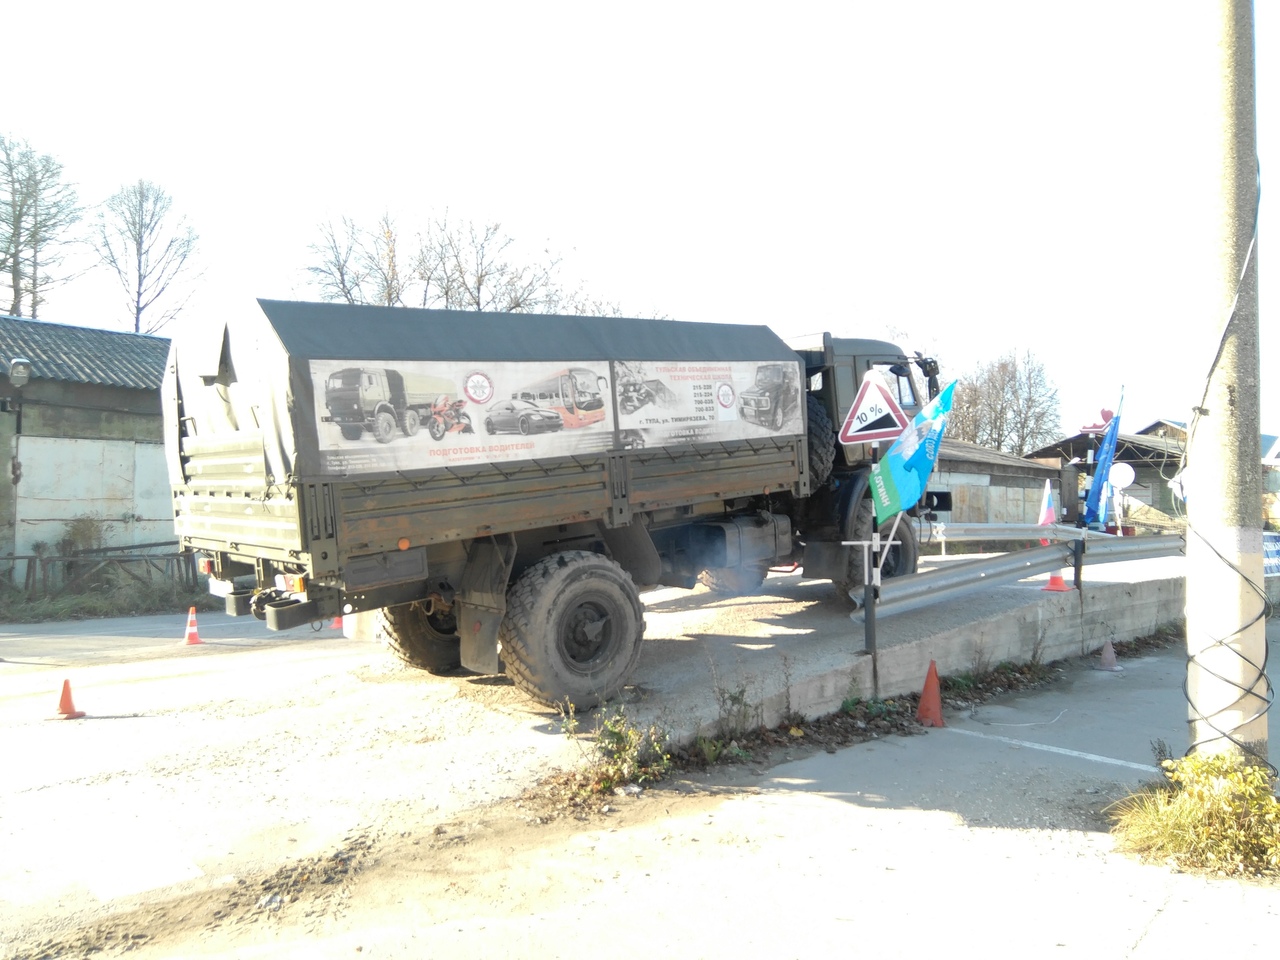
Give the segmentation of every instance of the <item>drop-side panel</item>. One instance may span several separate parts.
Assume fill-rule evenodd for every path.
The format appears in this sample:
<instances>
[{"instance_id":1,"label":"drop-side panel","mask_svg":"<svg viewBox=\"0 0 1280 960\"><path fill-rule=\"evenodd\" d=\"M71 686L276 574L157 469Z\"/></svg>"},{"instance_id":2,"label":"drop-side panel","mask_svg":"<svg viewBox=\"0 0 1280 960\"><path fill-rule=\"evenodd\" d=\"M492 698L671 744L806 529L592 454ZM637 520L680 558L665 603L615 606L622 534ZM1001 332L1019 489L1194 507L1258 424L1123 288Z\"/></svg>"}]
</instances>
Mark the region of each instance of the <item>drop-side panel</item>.
<instances>
[{"instance_id":1,"label":"drop-side panel","mask_svg":"<svg viewBox=\"0 0 1280 960\"><path fill-rule=\"evenodd\" d=\"M730 499L767 493L798 492L801 480L800 445L792 438L781 438L775 441L637 451L630 456L629 500L632 511L653 510L719 499Z\"/></svg>"},{"instance_id":2,"label":"drop-side panel","mask_svg":"<svg viewBox=\"0 0 1280 960\"><path fill-rule=\"evenodd\" d=\"M338 540L344 557L395 549L402 536L414 545L440 543L605 518L610 508L609 486L604 456L560 461L442 470L375 481L337 483Z\"/></svg>"}]
</instances>

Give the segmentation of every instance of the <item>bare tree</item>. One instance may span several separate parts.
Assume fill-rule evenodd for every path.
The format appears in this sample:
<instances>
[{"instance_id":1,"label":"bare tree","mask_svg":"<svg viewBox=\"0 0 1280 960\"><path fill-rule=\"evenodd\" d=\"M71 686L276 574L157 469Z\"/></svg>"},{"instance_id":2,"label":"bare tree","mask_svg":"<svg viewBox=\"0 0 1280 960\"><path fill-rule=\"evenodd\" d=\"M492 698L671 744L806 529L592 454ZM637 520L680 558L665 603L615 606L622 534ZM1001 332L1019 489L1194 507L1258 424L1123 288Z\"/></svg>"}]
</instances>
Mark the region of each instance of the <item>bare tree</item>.
<instances>
[{"instance_id":1,"label":"bare tree","mask_svg":"<svg viewBox=\"0 0 1280 960\"><path fill-rule=\"evenodd\" d=\"M114 270L126 295L134 333L154 333L180 314L189 296L170 297L158 314L147 312L169 293L174 284L187 273L199 237L182 216L171 222L172 198L156 184L140 179L137 183L125 186L105 202L90 240L102 263Z\"/></svg>"},{"instance_id":2,"label":"bare tree","mask_svg":"<svg viewBox=\"0 0 1280 960\"><path fill-rule=\"evenodd\" d=\"M366 302L362 288L366 277L360 261L360 232L353 222L344 218L339 229L331 221L320 226L321 240L309 248L316 260L306 270L312 275L323 299L327 301L339 301L353 304Z\"/></svg>"},{"instance_id":3,"label":"bare tree","mask_svg":"<svg viewBox=\"0 0 1280 960\"><path fill-rule=\"evenodd\" d=\"M957 382L948 428L953 437L1021 456L1058 438L1060 434L1057 389L1046 375L1043 365L1029 351L1020 356L1013 352L980 366Z\"/></svg>"},{"instance_id":4,"label":"bare tree","mask_svg":"<svg viewBox=\"0 0 1280 960\"><path fill-rule=\"evenodd\" d=\"M503 232L500 224L452 223L447 216L431 221L425 233L419 234L412 252L403 246L402 237L390 215L384 214L374 229L362 229L345 217L339 229L331 223L320 226L321 240L309 248L316 259L307 269L325 300L396 306L412 303L422 307L464 310L538 313L557 312L596 315L618 315L617 305L589 297L580 289L566 291L557 278L560 261L555 258L523 265L512 258L514 239Z\"/></svg>"},{"instance_id":5,"label":"bare tree","mask_svg":"<svg viewBox=\"0 0 1280 960\"><path fill-rule=\"evenodd\" d=\"M309 248L317 259L308 269L325 300L389 306L403 306L416 272L416 266L404 272L400 262L400 236L394 221L389 214L383 214L374 230L363 230L348 218L343 218L340 229L329 222L320 226L321 240Z\"/></svg>"},{"instance_id":6,"label":"bare tree","mask_svg":"<svg viewBox=\"0 0 1280 960\"><path fill-rule=\"evenodd\" d=\"M80 219L81 211L75 189L62 181L62 166L49 155L40 155L26 142L0 136L0 269L10 290L9 315L22 316L29 306L31 319L38 319L38 309L45 302L44 291L71 278L60 273L64 248L69 242L68 231Z\"/></svg>"}]
</instances>

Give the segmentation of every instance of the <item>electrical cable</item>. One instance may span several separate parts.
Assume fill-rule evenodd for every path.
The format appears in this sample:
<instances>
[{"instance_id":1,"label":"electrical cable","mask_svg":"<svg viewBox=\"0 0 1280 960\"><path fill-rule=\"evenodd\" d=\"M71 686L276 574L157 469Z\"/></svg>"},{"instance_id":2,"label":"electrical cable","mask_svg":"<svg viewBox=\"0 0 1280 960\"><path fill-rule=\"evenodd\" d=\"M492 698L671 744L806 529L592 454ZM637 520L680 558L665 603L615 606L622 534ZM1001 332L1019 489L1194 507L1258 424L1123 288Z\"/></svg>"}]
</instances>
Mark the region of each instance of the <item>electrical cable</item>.
<instances>
[{"instance_id":1,"label":"electrical cable","mask_svg":"<svg viewBox=\"0 0 1280 960\"><path fill-rule=\"evenodd\" d=\"M1232 646L1230 641L1241 636L1252 627L1272 616L1272 606L1264 590L1228 558L1187 520L1187 530L1207 546L1218 559L1240 577L1262 601L1259 613L1225 637L1209 637L1211 642L1198 654L1187 653L1188 675L1183 684L1183 692L1189 708L1188 724L1192 731L1191 743L1185 755L1194 754L1199 746L1218 740L1227 740L1245 757L1267 768L1273 778L1278 774L1277 768L1265 757L1259 755L1254 745L1236 736L1236 730L1267 715L1274 701L1274 689L1267 673L1269 652L1264 640L1262 664L1255 663L1241 651ZM1192 408L1192 418L1187 430L1187 441L1180 460L1180 473L1187 468L1187 455L1205 408L1214 375L1222 359L1231 327L1237 316L1242 289L1256 250L1261 189L1260 163L1256 169L1256 187L1251 236L1214 357L1208 371L1199 404ZM1230 729L1223 729L1201 710L1191 695L1189 671L1193 667L1240 692L1237 699L1220 713L1249 699L1262 705ZM1202 663L1199 656L1216 648L1222 648L1237 657L1254 675L1252 680L1242 682L1226 677ZM1212 736L1195 737L1194 731L1196 723L1202 723L1214 732Z\"/></svg>"}]
</instances>

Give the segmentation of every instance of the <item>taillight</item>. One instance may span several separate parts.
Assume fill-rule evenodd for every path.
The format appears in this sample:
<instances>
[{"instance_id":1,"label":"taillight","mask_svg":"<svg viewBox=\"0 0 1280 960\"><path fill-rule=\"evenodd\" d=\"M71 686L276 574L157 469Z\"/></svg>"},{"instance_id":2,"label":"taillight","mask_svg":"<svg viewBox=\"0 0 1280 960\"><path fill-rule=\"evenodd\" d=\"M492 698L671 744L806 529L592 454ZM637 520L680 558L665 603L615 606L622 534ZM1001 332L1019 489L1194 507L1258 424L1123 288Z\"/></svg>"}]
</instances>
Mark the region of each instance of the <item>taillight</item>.
<instances>
[{"instance_id":1,"label":"taillight","mask_svg":"<svg viewBox=\"0 0 1280 960\"><path fill-rule=\"evenodd\" d=\"M305 575L287 574L283 576L283 588L286 592L295 593L306 593L307 581Z\"/></svg>"},{"instance_id":2,"label":"taillight","mask_svg":"<svg viewBox=\"0 0 1280 960\"><path fill-rule=\"evenodd\" d=\"M212 558L201 556L196 559L197 570L200 574L211 575L214 571L214 563Z\"/></svg>"}]
</instances>

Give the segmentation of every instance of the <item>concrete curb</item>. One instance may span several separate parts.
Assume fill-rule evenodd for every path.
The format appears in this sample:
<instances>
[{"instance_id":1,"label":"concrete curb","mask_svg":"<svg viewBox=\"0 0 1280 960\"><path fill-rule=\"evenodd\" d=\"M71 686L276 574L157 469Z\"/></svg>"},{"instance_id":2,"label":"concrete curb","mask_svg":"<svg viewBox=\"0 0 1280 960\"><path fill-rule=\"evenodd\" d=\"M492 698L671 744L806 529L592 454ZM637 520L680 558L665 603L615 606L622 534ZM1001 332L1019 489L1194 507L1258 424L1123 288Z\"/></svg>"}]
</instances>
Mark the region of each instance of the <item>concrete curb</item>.
<instances>
[{"instance_id":1,"label":"concrete curb","mask_svg":"<svg viewBox=\"0 0 1280 960\"><path fill-rule=\"evenodd\" d=\"M1130 583L1099 583L1065 593L1045 593L1036 602L930 636L880 648L877 654L881 698L920 692L930 660L936 661L940 675L986 670L1005 660L1021 664L1036 658L1047 662L1094 653L1109 639L1114 643L1153 633L1160 627L1180 619L1185 599L1185 580L1181 577ZM851 655L847 665L809 675L773 675L755 680L749 707L759 723L775 727L789 711L813 717L836 711L848 696L873 697L871 656L860 652ZM724 736L719 720L676 725L669 729L676 744L687 745L700 736Z\"/></svg>"}]
</instances>

